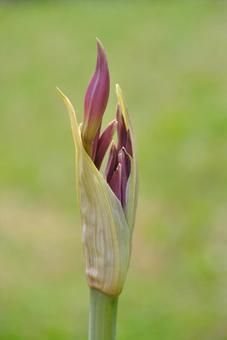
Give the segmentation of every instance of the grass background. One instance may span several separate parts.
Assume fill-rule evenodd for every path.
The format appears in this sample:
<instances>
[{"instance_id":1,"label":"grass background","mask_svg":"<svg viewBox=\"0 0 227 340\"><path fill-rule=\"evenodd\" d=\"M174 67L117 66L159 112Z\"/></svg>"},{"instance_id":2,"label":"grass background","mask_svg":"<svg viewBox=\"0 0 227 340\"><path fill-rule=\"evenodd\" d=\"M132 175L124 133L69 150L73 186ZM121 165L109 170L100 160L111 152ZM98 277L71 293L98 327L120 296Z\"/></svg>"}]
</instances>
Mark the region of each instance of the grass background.
<instances>
[{"instance_id":1,"label":"grass background","mask_svg":"<svg viewBox=\"0 0 227 340\"><path fill-rule=\"evenodd\" d=\"M85 281L81 239L81 230L76 200L74 178L74 153L68 117L55 89L56 84L71 98L81 119L83 111L83 96L94 67L96 55L95 35L102 40L107 51L111 74L111 94L105 122L114 116L116 102L113 84L119 82L124 91L133 122L136 139L140 178L140 197L134 237L132 259L127 282L120 300L118 319L118 339L165 340L227 340L227 148L227 7L225 2L213 1L95 2L22 2L17 1L0 7L0 203L0 338L4 340L52 339L56 340L87 339L88 291Z\"/></svg>"}]
</instances>

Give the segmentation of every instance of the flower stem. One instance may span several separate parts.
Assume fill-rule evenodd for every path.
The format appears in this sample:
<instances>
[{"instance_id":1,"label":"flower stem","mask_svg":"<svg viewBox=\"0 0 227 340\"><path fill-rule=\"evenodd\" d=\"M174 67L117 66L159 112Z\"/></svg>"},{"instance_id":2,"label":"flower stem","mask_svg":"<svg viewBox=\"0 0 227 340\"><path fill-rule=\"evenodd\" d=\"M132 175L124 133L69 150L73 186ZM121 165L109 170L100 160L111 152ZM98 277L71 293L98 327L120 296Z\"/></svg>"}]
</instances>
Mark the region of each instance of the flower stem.
<instances>
[{"instance_id":1,"label":"flower stem","mask_svg":"<svg viewBox=\"0 0 227 340\"><path fill-rule=\"evenodd\" d=\"M111 297L104 294L95 289L90 289L90 302L89 325L89 340L115 340L116 333L116 329L117 309L118 297Z\"/></svg>"}]
</instances>

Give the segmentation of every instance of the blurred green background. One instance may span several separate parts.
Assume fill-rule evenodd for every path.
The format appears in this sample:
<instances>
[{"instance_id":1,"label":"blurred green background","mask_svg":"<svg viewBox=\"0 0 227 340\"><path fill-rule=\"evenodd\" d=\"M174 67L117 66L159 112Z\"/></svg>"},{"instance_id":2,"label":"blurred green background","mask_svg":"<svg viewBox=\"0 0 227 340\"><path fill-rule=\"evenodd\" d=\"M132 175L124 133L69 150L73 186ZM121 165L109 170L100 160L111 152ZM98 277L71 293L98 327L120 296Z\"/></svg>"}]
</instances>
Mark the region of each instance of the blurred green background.
<instances>
[{"instance_id":1,"label":"blurred green background","mask_svg":"<svg viewBox=\"0 0 227 340\"><path fill-rule=\"evenodd\" d=\"M227 120L227 3L222 1L142 2L69 2L65 1L45 2L22 2L0 6L0 224L0 340L87 339L88 290L85 280L81 240L81 229L75 192L74 165L74 152L68 116L55 90L56 84L71 98L81 119L83 111L83 98L86 87L94 68L96 56L95 36L101 39L107 51L111 75L111 95L107 111L106 121L114 116L116 102L114 84L120 82L130 110L135 132L140 176L140 198L134 237L132 260L125 288L120 299L118 319L118 340L222 340L227 339Z\"/></svg>"}]
</instances>

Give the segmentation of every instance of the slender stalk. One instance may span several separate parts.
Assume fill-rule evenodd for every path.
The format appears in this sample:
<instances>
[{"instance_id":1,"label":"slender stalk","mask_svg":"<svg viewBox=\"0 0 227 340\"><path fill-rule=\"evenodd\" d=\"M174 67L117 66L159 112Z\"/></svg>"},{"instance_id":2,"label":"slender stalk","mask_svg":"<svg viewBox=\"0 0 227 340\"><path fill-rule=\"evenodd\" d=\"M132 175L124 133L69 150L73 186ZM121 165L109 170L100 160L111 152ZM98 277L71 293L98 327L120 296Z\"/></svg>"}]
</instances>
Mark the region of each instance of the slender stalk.
<instances>
[{"instance_id":1,"label":"slender stalk","mask_svg":"<svg viewBox=\"0 0 227 340\"><path fill-rule=\"evenodd\" d=\"M117 306L118 302L118 297L110 297L94 289L90 289L90 302L89 325L89 340L115 340L116 332Z\"/></svg>"}]
</instances>

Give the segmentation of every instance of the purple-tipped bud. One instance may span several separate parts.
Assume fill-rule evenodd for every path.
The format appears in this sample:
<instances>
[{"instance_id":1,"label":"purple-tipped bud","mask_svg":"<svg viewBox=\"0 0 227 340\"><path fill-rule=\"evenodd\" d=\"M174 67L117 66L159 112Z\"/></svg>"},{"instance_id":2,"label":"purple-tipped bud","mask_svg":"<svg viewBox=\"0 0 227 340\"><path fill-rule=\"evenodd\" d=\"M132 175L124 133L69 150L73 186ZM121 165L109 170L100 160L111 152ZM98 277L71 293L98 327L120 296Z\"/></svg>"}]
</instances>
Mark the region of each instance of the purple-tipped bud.
<instances>
[{"instance_id":1,"label":"purple-tipped bud","mask_svg":"<svg viewBox=\"0 0 227 340\"><path fill-rule=\"evenodd\" d=\"M122 146L126 146L127 134L127 132L123 116L119 105L118 104L117 109L116 117L118 124L117 130L118 134L118 150L120 150Z\"/></svg>"},{"instance_id":2,"label":"purple-tipped bud","mask_svg":"<svg viewBox=\"0 0 227 340\"><path fill-rule=\"evenodd\" d=\"M108 184L113 174L117 164L117 149L114 143L113 143L111 147L109 156L106 168L105 174Z\"/></svg>"},{"instance_id":3,"label":"purple-tipped bud","mask_svg":"<svg viewBox=\"0 0 227 340\"><path fill-rule=\"evenodd\" d=\"M78 124L75 111L69 99L59 90L69 113L76 153L78 196L81 209L81 215L83 227L83 241L86 260L86 272L88 283L91 289L114 299L118 297L122 290L125 281L130 259L132 234L135 221L135 216L137 201L137 173L135 157L131 139L131 126L128 112L124 103L122 92L118 84L116 90L118 104L117 113L117 118L100 134L103 116L109 95L109 73L104 50L101 44L97 42L98 53L96 69L86 92L84 104L84 118L82 125ZM111 142L116 128L118 141L112 143L106 168L105 175L99 169Z\"/></svg>"},{"instance_id":4,"label":"purple-tipped bud","mask_svg":"<svg viewBox=\"0 0 227 340\"><path fill-rule=\"evenodd\" d=\"M122 201L122 192L121 188L122 180L122 165L120 164L119 163L116 169L113 174L112 178L110 180L109 184L112 190L115 194L117 198L118 198L121 203Z\"/></svg>"},{"instance_id":5,"label":"purple-tipped bud","mask_svg":"<svg viewBox=\"0 0 227 340\"><path fill-rule=\"evenodd\" d=\"M116 130L117 122L116 120L113 120L107 127L102 134L98 141L97 148L97 149L94 162L97 168L99 169L102 163L103 159L110 144L112 140L115 130Z\"/></svg>"},{"instance_id":6,"label":"purple-tipped bud","mask_svg":"<svg viewBox=\"0 0 227 340\"><path fill-rule=\"evenodd\" d=\"M109 95L109 89L110 83L108 66L104 49L99 41L97 39L97 60L95 72L92 78L89 83L85 96L84 103L84 119L82 127L82 137L84 146L86 150L91 157L92 154L92 144L94 140L98 130L101 124L103 115L105 111Z\"/></svg>"},{"instance_id":7,"label":"purple-tipped bud","mask_svg":"<svg viewBox=\"0 0 227 340\"><path fill-rule=\"evenodd\" d=\"M89 83L84 100L84 119L82 125L81 134L83 145L98 170L99 170L113 137L114 133L117 127L117 146L113 144L110 151L105 173L107 182L120 201L123 208L126 208L126 190L132 166L131 162L133 154L132 144L127 115L120 88L117 86L118 105L117 106L116 119L110 123L100 136L103 115L105 111L109 95L109 91L110 83L108 65L104 49L101 43L97 39L97 60L95 72Z\"/></svg>"}]
</instances>

